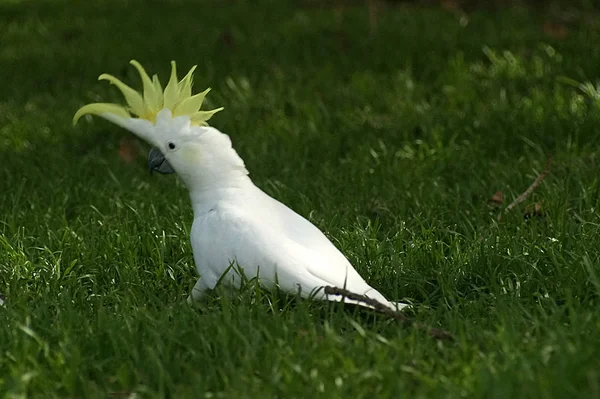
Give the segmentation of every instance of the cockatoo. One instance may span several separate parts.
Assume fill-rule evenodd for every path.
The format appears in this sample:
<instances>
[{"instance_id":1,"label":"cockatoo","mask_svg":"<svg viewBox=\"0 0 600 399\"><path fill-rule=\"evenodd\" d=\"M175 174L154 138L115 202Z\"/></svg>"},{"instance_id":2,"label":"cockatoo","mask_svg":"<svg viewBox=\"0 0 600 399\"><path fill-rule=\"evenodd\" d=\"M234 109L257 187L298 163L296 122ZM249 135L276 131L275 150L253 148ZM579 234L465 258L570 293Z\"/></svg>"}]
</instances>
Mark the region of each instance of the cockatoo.
<instances>
[{"instance_id":1,"label":"cockatoo","mask_svg":"<svg viewBox=\"0 0 600 399\"><path fill-rule=\"evenodd\" d=\"M148 164L150 170L165 174L176 172L189 190L194 217L191 233L191 242L195 263L200 276L188 298L190 303L200 298L221 280L238 287L241 279L231 267L234 263L249 277L257 277L262 284L306 297L371 306L344 296L325 293L324 286L337 287L375 300L394 311L403 308L407 304L390 302L362 278L347 259L317 227L285 205L265 193L253 183L243 161L233 148L229 136L208 125L207 121L223 108L199 110L210 88L192 96L192 77L196 65L179 82L174 60L168 85L163 89L156 74L151 79L139 63L132 59L132 64L140 74L144 92L139 93L112 75L102 74L98 80L107 80L121 90L128 106L106 103L96 103L83 106L74 114L73 125L86 114L99 116L130 131L153 146L149 153Z\"/></svg>"}]
</instances>

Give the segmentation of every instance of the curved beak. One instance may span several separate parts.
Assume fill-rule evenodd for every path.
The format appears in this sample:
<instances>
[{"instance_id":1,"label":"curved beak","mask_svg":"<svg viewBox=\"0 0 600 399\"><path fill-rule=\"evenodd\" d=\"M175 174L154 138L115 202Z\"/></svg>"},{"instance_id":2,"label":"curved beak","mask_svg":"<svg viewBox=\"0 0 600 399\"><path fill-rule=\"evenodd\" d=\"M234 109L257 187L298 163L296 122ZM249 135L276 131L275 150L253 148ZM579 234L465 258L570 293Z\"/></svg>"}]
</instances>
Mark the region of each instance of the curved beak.
<instances>
[{"instance_id":1,"label":"curved beak","mask_svg":"<svg viewBox=\"0 0 600 399\"><path fill-rule=\"evenodd\" d=\"M175 171L168 162L162 153L158 148L154 147L150 151L148 155L148 159L147 164L151 175L155 171L162 174L170 174L175 173Z\"/></svg>"}]
</instances>

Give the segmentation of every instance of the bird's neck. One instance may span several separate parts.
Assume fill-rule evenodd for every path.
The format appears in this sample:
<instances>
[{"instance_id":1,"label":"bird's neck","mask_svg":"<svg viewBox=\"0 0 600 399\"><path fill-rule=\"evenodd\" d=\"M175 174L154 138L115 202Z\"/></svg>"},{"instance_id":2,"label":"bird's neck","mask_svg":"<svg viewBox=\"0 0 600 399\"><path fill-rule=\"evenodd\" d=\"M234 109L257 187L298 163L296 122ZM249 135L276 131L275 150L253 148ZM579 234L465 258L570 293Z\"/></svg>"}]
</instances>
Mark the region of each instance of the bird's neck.
<instances>
[{"instance_id":1,"label":"bird's neck","mask_svg":"<svg viewBox=\"0 0 600 399\"><path fill-rule=\"evenodd\" d=\"M225 174L213 179L208 180L204 179L196 184L188 184L188 187L195 217L205 214L215 207L220 202L231 202L241 200L256 188L246 172L239 171L236 173Z\"/></svg>"}]
</instances>

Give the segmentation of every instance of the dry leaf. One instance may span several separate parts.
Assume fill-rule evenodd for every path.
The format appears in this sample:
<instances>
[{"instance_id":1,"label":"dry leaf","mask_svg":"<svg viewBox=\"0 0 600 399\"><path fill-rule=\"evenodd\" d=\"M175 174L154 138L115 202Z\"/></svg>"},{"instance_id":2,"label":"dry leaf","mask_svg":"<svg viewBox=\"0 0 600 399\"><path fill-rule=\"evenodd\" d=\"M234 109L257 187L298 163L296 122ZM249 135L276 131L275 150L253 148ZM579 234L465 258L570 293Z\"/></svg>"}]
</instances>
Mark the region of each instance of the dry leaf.
<instances>
[{"instance_id":1,"label":"dry leaf","mask_svg":"<svg viewBox=\"0 0 600 399\"><path fill-rule=\"evenodd\" d=\"M441 7L446 10L451 11L460 11L461 9L460 5L459 5L458 1L454 0L442 0L441 3Z\"/></svg>"},{"instance_id":2,"label":"dry leaf","mask_svg":"<svg viewBox=\"0 0 600 399\"><path fill-rule=\"evenodd\" d=\"M501 191L497 191L488 201L488 205L493 206L501 206L503 203L503 192Z\"/></svg>"},{"instance_id":3,"label":"dry leaf","mask_svg":"<svg viewBox=\"0 0 600 399\"><path fill-rule=\"evenodd\" d=\"M378 28L379 10L379 5L378 0L368 0L367 6L368 6L369 19L370 35L373 36L377 33Z\"/></svg>"},{"instance_id":4,"label":"dry leaf","mask_svg":"<svg viewBox=\"0 0 600 399\"><path fill-rule=\"evenodd\" d=\"M561 40L565 39L569 35L569 30L567 26L556 22L546 21L543 26L544 32L549 36L554 39Z\"/></svg>"},{"instance_id":5,"label":"dry leaf","mask_svg":"<svg viewBox=\"0 0 600 399\"><path fill-rule=\"evenodd\" d=\"M545 217L545 213L542 209L541 203L537 202L535 204L527 206L524 214L524 218L527 220L533 217L538 217L540 218Z\"/></svg>"},{"instance_id":6,"label":"dry leaf","mask_svg":"<svg viewBox=\"0 0 600 399\"><path fill-rule=\"evenodd\" d=\"M128 138L122 138L120 141L119 153L119 157L126 162L129 163L133 162L137 156L137 143L138 143L136 139Z\"/></svg>"},{"instance_id":7,"label":"dry leaf","mask_svg":"<svg viewBox=\"0 0 600 399\"><path fill-rule=\"evenodd\" d=\"M234 39L232 33L228 30L224 30L220 35L218 41L222 44L227 47L234 47L235 45Z\"/></svg>"}]
</instances>

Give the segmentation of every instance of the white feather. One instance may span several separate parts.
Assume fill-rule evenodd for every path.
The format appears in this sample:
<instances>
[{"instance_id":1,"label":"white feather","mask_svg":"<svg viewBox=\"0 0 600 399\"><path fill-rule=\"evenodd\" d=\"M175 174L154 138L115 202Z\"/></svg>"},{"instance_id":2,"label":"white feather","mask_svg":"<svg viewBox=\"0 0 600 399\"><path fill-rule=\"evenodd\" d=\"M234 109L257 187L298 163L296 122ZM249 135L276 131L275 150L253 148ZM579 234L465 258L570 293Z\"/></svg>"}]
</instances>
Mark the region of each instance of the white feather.
<instances>
[{"instance_id":1,"label":"white feather","mask_svg":"<svg viewBox=\"0 0 600 399\"><path fill-rule=\"evenodd\" d=\"M307 297L340 301L342 296L325 296L322 288L326 286L344 288L354 293L368 296L395 310L407 305L390 303L384 296L366 283L345 257L317 227L252 184L241 187L215 190L214 197L203 196L201 206L195 206L195 217L191 234L191 240L195 261L202 278L192 294L192 299L201 296L205 289L212 289L233 262L241 267L248 278L258 276L261 282L269 287L278 284L280 289ZM241 280L234 271L230 271L225 281L237 287ZM357 303L346 298L346 302Z\"/></svg>"}]
</instances>

